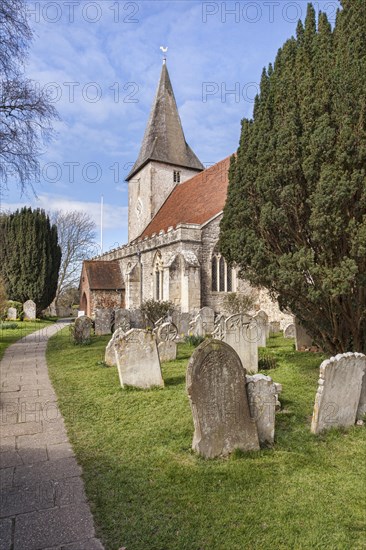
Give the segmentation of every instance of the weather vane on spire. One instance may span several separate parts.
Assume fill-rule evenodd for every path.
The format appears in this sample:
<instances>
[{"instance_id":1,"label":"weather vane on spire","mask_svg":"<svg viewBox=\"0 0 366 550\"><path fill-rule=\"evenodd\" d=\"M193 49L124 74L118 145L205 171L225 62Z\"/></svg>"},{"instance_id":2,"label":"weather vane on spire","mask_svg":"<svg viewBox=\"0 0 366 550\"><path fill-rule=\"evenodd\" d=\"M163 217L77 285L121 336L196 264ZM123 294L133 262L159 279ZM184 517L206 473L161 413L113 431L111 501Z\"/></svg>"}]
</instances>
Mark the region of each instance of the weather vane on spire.
<instances>
[{"instance_id":1,"label":"weather vane on spire","mask_svg":"<svg viewBox=\"0 0 366 550\"><path fill-rule=\"evenodd\" d=\"M163 62L165 65L166 61L166 54L168 50L168 47L160 46L160 50L161 50L164 56L163 58Z\"/></svg>"}]
</instances>

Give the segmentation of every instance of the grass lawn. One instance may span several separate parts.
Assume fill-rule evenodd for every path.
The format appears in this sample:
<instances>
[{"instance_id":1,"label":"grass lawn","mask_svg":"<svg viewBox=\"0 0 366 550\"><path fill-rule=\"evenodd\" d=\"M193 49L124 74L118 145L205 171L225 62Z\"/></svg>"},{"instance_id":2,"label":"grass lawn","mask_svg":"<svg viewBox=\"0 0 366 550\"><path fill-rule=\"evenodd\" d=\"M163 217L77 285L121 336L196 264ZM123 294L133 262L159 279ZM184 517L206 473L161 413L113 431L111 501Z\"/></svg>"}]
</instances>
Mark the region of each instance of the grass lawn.
<instances>
[{"instance_id":1,"label":"grass lawn","mask_svg":"<svg viewBox=\"0 0 366 550\"><path fill-rule=\"evenodd\" d=\"M103 367L104 349L109 337L94 338L90 346L75 346L69 341L68 328L50 340L47 354L51 377L59 398L71 441L84 472L85 483L97 526L97 531L107 550L148 550L321 549L366 549L366 428L355 427L347 431L333 430L323 437L310 434L310 421L322 354L293 352L293 341L274 336L264 354L273 354L278 360L277 369L265 372L284 385L281 400L284 409L276 416L276 443L274 448L252 453L235 452L230 458L206 461L191 452L193 423L185 387L186 364L194 348L180 344L178 360L162 365L165 388L146 391L121 389L116 368Z\"/></svg>"},{"instance_id":2,"label":"grass lawn","mask_svg":"<svg viewBox=\"0 0 366 550\"><path fill-rule=\"evenodd\" d=\"M17 324L17 328L12 329L8 328L3 328L0 322L0 360L3 355L6 348L13 343L23 337L31 333L39 330L54 323L54 321L45 321L36 319L38 320L32 321L5 321L4 324L5 325Z\"/></svg>"}]
</instances>

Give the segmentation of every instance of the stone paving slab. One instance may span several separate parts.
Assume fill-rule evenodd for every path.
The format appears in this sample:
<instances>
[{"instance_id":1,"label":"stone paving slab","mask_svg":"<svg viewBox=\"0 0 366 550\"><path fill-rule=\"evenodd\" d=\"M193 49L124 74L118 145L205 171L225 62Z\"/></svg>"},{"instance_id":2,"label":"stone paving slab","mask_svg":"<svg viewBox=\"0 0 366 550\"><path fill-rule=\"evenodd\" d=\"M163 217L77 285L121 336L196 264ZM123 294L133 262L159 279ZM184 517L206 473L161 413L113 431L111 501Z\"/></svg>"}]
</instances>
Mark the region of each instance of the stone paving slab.
<instances>
[{"instance_id":1,"label":"stone paving slab","mask_svg":"<svg viewBox=\"0 0 366 550\"><path fill-rule=\"evenodd\" d=\"M0 510L0 550L103 550L102 544L95 536L93 520L86 497L80 469L68 439L66 430L48 374L45 354L48 338L64 327L65 323L60 322L25 337L7 349L0 364L0 481L1 487Z\"/></svg>"}]
</instances>

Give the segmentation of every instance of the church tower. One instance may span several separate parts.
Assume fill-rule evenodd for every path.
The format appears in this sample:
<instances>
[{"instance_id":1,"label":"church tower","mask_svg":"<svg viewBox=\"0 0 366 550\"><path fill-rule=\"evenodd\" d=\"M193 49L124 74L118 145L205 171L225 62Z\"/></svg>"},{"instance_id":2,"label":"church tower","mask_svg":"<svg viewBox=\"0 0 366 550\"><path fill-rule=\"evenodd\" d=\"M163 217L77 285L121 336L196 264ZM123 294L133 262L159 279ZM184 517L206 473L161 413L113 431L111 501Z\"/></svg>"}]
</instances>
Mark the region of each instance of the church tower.
<instances>
[{"instance_id":1,"label":"church tower","mask_svg":"<svg viewBox=\"0 0 366 550\"><path fill-rule=\"evenodd\" d=\"M131 171L127 177L129 194L128 215L128 241L132 241L140 235L170 194L175 186L189 179L205 168L186 142L171 83L165 60L164 60L157 92L154 100L138 157Z\"/></svg>"}]
</instances>

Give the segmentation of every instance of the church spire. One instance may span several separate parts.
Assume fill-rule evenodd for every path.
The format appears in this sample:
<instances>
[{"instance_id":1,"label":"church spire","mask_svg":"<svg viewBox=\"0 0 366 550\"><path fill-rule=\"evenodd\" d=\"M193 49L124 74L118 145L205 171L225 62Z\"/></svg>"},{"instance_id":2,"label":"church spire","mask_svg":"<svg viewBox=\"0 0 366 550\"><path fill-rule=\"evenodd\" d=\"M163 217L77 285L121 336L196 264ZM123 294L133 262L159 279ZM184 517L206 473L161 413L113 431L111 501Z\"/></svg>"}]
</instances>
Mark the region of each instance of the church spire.
<instances>
[{"instance_id":1,"label":"church spire","mask_svg":"<svg viewBox=\"0 0 366 550\"><path fill-rule=\"evenodd\" d=\"M201 171L204 167L195 154L186 142L180 118L165 59L164 58L159 84L145 132L138 157L131 171L126 179L129 180L150 160L156 161L194 170Z\"/></svg>"}]
</instances>

